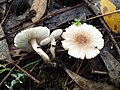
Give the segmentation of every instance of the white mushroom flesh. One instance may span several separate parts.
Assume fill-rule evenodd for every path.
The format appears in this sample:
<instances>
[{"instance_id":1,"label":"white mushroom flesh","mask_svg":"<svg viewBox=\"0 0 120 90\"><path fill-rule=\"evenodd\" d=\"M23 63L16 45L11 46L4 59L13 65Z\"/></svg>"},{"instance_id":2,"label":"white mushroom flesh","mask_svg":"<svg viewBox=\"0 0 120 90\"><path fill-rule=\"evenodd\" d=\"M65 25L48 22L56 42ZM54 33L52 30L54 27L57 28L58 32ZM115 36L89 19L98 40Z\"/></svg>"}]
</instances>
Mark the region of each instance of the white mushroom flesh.
<instances>
[{"instance_id":1,"label":"white mushroom flesh","mask_svg":"<svg viewBox=\"0 0 120 90\"><path fill-rule=\"evenodd\" d=\"M36 39L31 39L30 42L33 48L43 59L46 63L50 63L50 60L47 54L41 49L37 43Z\"/></svg>"},{"instance_id":2,"label":"white mushroom flesh","mask_svg":"<svg viewBox=\"0 0 120 90\"><path fill-rule=\"evenodd\" d=\"M50 31L47 27L43 27L39 26L41 27L36 27L32 28L22 31L15 36L14 41L14 45L18 48L20 48L25 49L25 50L30 52L34 50L33 49L42 57L45 62L50 62L50 60L47 54L40 48L38 48L39 45L38 44L39 42L46 38L50 35Z\"/></svg>"},{"instance_id":3,"label":"white mushroom flesh","mask_svg":"<svg viewBox=\"0 0 120 90\"><path fill-rule=\"evenodd\" d=\"M52 37L56 39L59 38L63 31L61 30L63 29L57 29L55 30L51 33L50 37Z\"/></svg>"}]
</instances>

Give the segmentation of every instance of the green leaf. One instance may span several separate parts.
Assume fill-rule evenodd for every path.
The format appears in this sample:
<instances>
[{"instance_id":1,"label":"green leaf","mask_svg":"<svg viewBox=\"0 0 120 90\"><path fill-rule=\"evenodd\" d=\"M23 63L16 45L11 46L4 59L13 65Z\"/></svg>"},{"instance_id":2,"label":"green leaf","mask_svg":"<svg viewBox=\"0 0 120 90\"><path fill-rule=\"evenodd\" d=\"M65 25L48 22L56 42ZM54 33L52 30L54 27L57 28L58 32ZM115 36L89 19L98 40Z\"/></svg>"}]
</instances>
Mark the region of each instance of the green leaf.
<instances>
[{"instance_id":1,"label":"green leaf","mask_svg":"<svg viewBox=\"0 0 120 90\"><path fill-rule=\"evenodd\" d=\"M11 87L10 85L11 88L19 82L15 80L14 79L11 83Z\"/></svg>"},{"instance_id":2,"label":"green leaf","mask_svg":"<svg viewBox=\"0 0 120 90\"><path fill-rule=\"evenodd\" d=\"M4 68L0 70L0 74L1 74L6 71L10 71L10 68Z\"/></svg>"},{"instance_id":3,"label":"green leaf","mask_svg":"<svg viewBox=\"0 0 120 90\"><path fill-rule=\"evenodd\" d=\"M18 73L18 78L20 78L24 76L24 74Z\"/></svg>"},{"instance_id":4,"label":"green leaf","mask_svg":"<svg viewBox=\"0 0 120 90\"><path fill-rule=\"evenodd\" d=\"M17 74L11 74L12 77L17 78Z\"/></svg>"},{"instance_id":5,"label":"green leaf","mask_svg":"<svg viewBox=\"0 0 120 90\"><path fill-rule=\"evenodd\" d=\"M11 86L7 85L7 81L6 83L4 83L7 88L9 88L9 90L13 90L13 86L14 86L19 83L24 83L19 79L22 79L24 76L25 75L19 72L16 72L10 75L15 78L15 79L11 81L10 85Z\"/></svg>"},{"instance_id":6,"label":"green leaf","mask_svg":"<svg viewBox=\"0 0 120 90\"><path fill-rule=\"evenodd\" d=\"M39 60L29 63L22 68L25 68L31 65L35 64L41 60L40 58Z\"/></svg>"},{"instance_id":7,"label":"green leaf","mask_svg":"<svg viewBox=\"0 0 120 90\"><path fill-rule=\"evenodd\" d=\"M77 26L80 26L81 24L80 19L74 19L75 21L71 23L74 24Z\"/></svg>"}]
</instances>

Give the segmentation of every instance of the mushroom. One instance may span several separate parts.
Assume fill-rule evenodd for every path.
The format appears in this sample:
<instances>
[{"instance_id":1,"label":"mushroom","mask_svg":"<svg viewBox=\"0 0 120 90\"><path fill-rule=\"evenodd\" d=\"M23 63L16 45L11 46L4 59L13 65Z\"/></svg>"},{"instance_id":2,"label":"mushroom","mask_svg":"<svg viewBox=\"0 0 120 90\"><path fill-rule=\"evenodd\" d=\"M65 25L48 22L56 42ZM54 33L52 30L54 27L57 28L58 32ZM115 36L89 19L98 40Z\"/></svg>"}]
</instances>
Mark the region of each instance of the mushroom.
<instances>
[{"instance_id":1,"label":"mushroom","mask_svg":"<svg viewBox=\"0 0 120 90\"><path fill-rule=\"evenodd\" d=\"M52 55L52 58L55 58L55 51L56 41L55 40L59 38L63 31L61 30L63 29L57 29L55 30L54 30L48 38L46 38L40 42L40 45L43 46L49 44L47 43L51 43L50 51Z\"/></svg>"},{"instance_id":2,"label":"mushroom","mask_svg":"<svg viewBox=\"0 0 120 90\"><path fill-rule=\"evenodd\" d=\"M36 27L24 30L25 31L22 31L15 36L14 41L14 45L18 48L20 48L25 49L25 50L30 52L34 50L41 56L46 63L50 63L50 59L48 55L44 52L38 44L38 43L49 36L50 32L50 30L46 27L38 26L40 27Z\"/></svg>"},{"instance_id":3,"label":"mushroom","mask_svg":"<svg viewBox=\"0 0 120 90\"><path fill-rule=\"evenodd\" d=\"M95 27L91 25L84 23L79 26L77 26L74 24L65 29L67 31L63 32L62 37L64 40L62 41L62 45L65 50L68 50L68 54L73 57L75 58L86 59L84 58L89 59L96 57L99 54L101 49L102 49L104 45L104 41L102 33Z\"/></svg>"}]
</instances>

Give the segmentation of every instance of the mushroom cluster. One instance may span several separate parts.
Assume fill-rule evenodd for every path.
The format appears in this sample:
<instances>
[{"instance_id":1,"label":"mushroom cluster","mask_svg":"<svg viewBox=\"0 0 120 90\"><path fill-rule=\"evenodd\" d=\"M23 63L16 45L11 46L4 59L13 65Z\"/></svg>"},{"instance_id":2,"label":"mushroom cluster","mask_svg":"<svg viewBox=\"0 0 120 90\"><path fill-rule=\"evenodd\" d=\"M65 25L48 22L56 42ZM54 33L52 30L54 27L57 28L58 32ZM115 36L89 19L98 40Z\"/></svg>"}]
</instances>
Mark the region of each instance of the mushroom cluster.
<instances>
[{"instance_id":1,"label":"mushroom cluster","mask_svg":"<svg viewBox=\"0 0 120 90\"><path fill-rule=\"evenodd\" d=\"M46 44L51 43L50 51L52 55L53 60L55 57L55 51L56 41L55 40L59 38L63 31L61 30L63 29L58 29L56 30L55 30L51 33L49 37L41 41L40 44L41 46L48 45Z\"/></svg>"},{"instance_id":2,"label":"mushroom cluster","mask_svg":"<svg viewBox=\"0 0 120 90\"><path fill-rule=\"evenodd\" d=\"M36 27L24 30L25 31L22 31L15 36L14 41L14 45L18 48L20 48L30 52L34 50L35 51L41 56L46 63L50 63L50 58L49 57L42 49L38 44L40 42L44 39L48 37L50 33L50 31L47 27L43 27L39 26L40 27Z\"/></svg>"},{"instance_id":3,"label":"mushroom cluster","mask_svg":"<svg viewBox=\"0 0 120 90\"><path fill-rule=\"evenodd\" d=\"M22 31L15 36L14 40L14 44L17 48L21 48L24 49L29 52L34 50L35 51L41 56L46 63L50 63L51 61L48 55L42 50L41 46L48 45L46 44L50 43L50 51L52 55L52 58L55 58L55 53L56 39L58 39L62 33L63 42L61 40L63 48L66 50L68 50L68 54L76 58L85 59L83 58L89 59L93 58L99 54L101 49L102 49L104 45L104 41L102 37L103 37L101 33L98 29L91 25L89 25L85 23L82 24L78 25L76 25L74 24L65 29L65 32L61 29L54 30L50 35L50 31L47 27L43 27L41 26L32 28Z\"/></svg>"},{"instance_id":4,"label":"mushroom cluster","mask_svg":"<svg viewBox=\"0 0 120 90\"><path fill-rule=\"evenodd\" d=\"M68 54L71 56L75 57L76 58L85 59L83 58L89 59L93 58L99 54L101 49L102 49L104 45L104 41L102 37L103 37L101 33L98 29L91 25L89 25L85 23L82 24L78 26L77 26L74 24L68 27L64 33L63 31L62 37L64 40L62 41L62 45L65 50L68 50Z\"/></svg>"},{"instance_id":5,"label":"mushroom cluster","mask_svg":"<svg viewBox=\"0 0 120 90\"><path fill-rule=\"evenodd\" d=\"M50 51L52 55L52 58L55 58L55 48L54 46L56 45L56 41L55 41L62 33L62 29L58 29L52 32L50 36L50 30L46 27L38 26L40 27L36 27L24 30L17 34L14 39L14 45L18 48L20 48L30 52L32 51L36 51L43 59L46 63L50 63L51 61L48 55L44 52L40 46L43 46L49 44L47 43L51 43Z\"/></svg>"}]
</instances>

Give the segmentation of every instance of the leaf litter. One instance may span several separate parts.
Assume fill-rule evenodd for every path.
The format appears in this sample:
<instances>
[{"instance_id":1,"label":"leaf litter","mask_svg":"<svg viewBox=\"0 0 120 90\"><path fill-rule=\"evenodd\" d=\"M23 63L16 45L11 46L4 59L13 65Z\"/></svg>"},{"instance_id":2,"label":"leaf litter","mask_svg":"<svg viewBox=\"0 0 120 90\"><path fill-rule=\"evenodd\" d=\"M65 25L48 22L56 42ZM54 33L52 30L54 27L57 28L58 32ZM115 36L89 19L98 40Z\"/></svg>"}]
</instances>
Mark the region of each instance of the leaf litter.
<instances>
[{"instance_id":1,"label":"leaf litter","mask_svg":"<svg viewBox=\"0 0 120 90\"><path fill-rule=\"evenodd\" d=\"M1 0L0 2L0 6L4 5L3 6L2 10L3 9L0 13L0 19L2 23L1 28L0 38L7 37L0 41L1 46L0 51L0 64L2 65L6 64L7 66L4 70L0 66L0 70L3 70L1 74L0 73L0 77L4 77L4 79L0 79L0 87L5 90L5 84L2 82L10 82L9 80L11 79L10 75L16 71L20 71L20 72L25 74L26 78L21 82L24 82L24 86L22 83L16 84L21 88L46 89L51 90L55 89L60 90L65 89L65 90L69 88L71 90L75 88L78 84L80 90L84 89L85 90L119 90L120 85L119 74L119 69L120 65L119 60L119 49L116 50L116 45L118 49L119 47L119 39L114 38L120 36L112 32L118 32L118 30L114 31L115 28L110 30L110 34L107 30L106 32L106 27L104 27L104 25L98 18L100 17L86 21L91 17L97 16L96 15L91 7L95 9L98 14L97 15L100 13L99 5L102 0L98 0L96 1L92 0L89 2L88 0L78 1L76 0L74 4L69 0L69 3L65 1L61 0L33 0L22 2L24 0L20 0L20 3L16 0L9 0L8 2L5 0ZM55 48L56 56L57 57L52 60L52 65L47 65L42 61L44 60L37 61L41 58L34 52L30 53L24 52L23 50L15 48L14 45L13 40L15 36L20 30L24 30L26 27L31 28L35 26L46 26L51 29L51 33L54 29L60 28L64 29L71 25L75 18L80 19L81 19L81 22L85 22L93 25L99 28L100 29L104 28L105 29L101 31L104 36L105 41L105 45L102 51L101 52L97 57L90 60L86 60L86 59L82 61L69 56L65 50L61 47L61 43L62 37L58 38ZM42 47L46 53L50 56L52 56L48 47L50 47L50 43ZM113 3L111 0L110 3L111 3L118 9L119 9L119 5L115 3L120 1L116 0ZM91 72L94 68L99 71L97 74L92 74ZM98 73L101 72L104 71L108 72L108 75ZM109 23L105 23L107 26L112 27L108 24L111 23L111 19L107 18L110 20ZM114 23L115 21L117 26L118 24L117 19L114 19ZM27 7L22 7L22 5L27 5ZM16 85L13 85L15 90L16 89ZM112 15L116 17L117 13ZM13 7L16 7L16 9L12 10ZM62 82L58 81L62 79L63 80ZM107 7L107 9L112 9L108 7ZM27 80L29 80L29 86ZM67 82L71 80L71 83ZM76 82L72 82L71 79L74 81ZM99 69L98 67L97 69L98 65L99 63ZM22 67L26 66L24 69ZM22 50L24 53L21 53ZM10 5L12 5L11 9ZM108 16L106 15L106 17L110 17ZM42 81L40 84L40 80ZM103 2L108 1L106 0ZM107 50L105 49L104 48L107 48ZM9 8L9 10L6 9ZM34 82L31 81L33 80Z\"/></svg>"}]
</instances>

